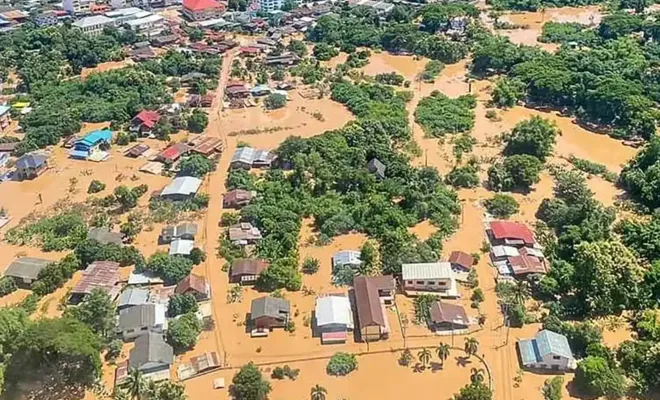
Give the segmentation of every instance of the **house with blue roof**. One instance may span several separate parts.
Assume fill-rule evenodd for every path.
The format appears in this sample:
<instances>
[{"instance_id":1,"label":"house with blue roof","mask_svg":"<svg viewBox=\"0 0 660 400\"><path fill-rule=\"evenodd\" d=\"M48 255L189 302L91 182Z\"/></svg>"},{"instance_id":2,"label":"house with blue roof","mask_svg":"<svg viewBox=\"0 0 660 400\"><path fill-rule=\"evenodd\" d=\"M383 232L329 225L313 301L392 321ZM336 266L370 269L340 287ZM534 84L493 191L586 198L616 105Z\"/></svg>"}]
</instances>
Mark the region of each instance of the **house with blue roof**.
<instances>
[{"instance_id":1,"label":"house with blue roof","mask_svg":"<svg viewBox=\"0 0 660 400\"><path fill-rule=\"evenodd\" d=\"M87 159L95 152L99 150L106 150L109 148L112 138L112 131L106 129L93 131L76 141L73 148L70 153L70 157L78 159Z\"/></svg>"},{"instance_id":2,"label":"house with blue roof","mask_svg":"<svg viewBox=\"0 0 660 400\"><path fill-rule=\"evenodd\" d=\"M535 338L519 340L518 345L522 365L526 368L531 369L559 371L564 371L574 369L576 364L566 336L547 330L541 330L536 334Z\"/></svg>"}]
</instances>

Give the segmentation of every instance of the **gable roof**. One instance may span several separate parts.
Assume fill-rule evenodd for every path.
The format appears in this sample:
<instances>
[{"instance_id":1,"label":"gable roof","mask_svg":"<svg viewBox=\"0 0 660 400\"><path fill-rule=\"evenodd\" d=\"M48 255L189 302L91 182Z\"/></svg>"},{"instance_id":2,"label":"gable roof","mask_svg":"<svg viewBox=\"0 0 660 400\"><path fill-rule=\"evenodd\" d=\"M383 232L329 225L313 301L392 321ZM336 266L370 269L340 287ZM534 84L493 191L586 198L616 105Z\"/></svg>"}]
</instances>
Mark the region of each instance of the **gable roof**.
<instances>
[{"instance_id":1,"label":"gable roof","mask_svg":"<svg viewBox=\"0 0 660 400\"><path fill-rule=\"evenodd\" d=\"M232 262L231 267L230 276L235 277L243 275L258 275L262 272L268 267L269 263L265 261L257 259L236 259Z\"/></svg>"},{"instance_id":2,"label":"gable roof","mask_svg":"<svg viewBox=\"0 0 660 400\"><path fill-rule=\"evenodd\" d=\"M449 262L437 262L435 263L418 263L402 264L402 280L418 280L450 279L454 276Z\"/></svg>"},{"instance_id":3,"label":"gable roof","mask_svg":"<svg viewBox=\"0 0 660 400\"><path fill-rule=\"evenodd\" d=\"M536 338L537 346L542 357L549 354L554 355L558 355L569 359L574 358L566 336L554 332L549 330L542 330L537 333Z\"/></svg>"},{"instance_id":4,"label":"gable roof","mask_svg":"<svg viewBox=\"0 0 660 400\"><path fill-rule=\"evenodd\" d=\"M266 150L261 150L250 147L241 147L236 149L232 157L231 163L240 162L251 165L256 162L267 163L271 162L275 159L275 155Z\"/></svg>"},{"instance_id":5,"label":"gable roof","mask_svg":"<svg viewBox=\"0 0 660 400\"><path fill-rule=\"evenodd\" d=\"M114 24L114 20L103 15L94 15L96 16L85 17L75 21L72 25L80 28L84 28L99 25Z\"/></svg>"},{"instance_id":6,"label":"gable roof","mask_svg":"<svg viewBox=\"0 0 660 400\"><path fill-rule=\"evenodd\" d=\"M179 239L177 238L170 243L169 251L169 255L189 255L194 247L194 241L186 239Z\"/></svg>"},{"instance_id":7,"label":"gable roof","mask_svg":"<svg viewBox=\"0 0 660 400\"><path fill-rule=\"evenodd\" d=\"M290 310L290 302L285 299L268 296L255 299L251 302L251 318L252 320L263 317L270 317L278 319L284 318L285 314L289 314Z\"/></svg>"},{"instance_id":8,"label":"gable roof","mask_svg":"<svg viewBox=\"0 0 660 400\"><path fill-rule=\"evenodd\" d=\"M82 279L75 285L71 292L73 294L90 294L94 289L98 288L106 290L111 297L116 296L120 288L116 285L120 279L119 263L110 261L95 261L84 270Z\"/></svg>"},{"instance_id":9,"label":"gable roof","mask_svg":"<svg viewBox=\"0 0 660 400\"><path fill-rule=\"evenodd\" d=\"M258 228L253 226L249 223L239 223L241 224L234 225L229 228L228 236L231 241L252 240L257 240L262 238L262 234Z\"/></svg>"},{"instance_id":10,"label":"gable roof","mask_svg":"<svg viewBox=\"0 0 660 400\"><path fill-rule=\"evenodd\" d=\"M384 276L387 278L379 277L358 276L354 278L353 285L358 318L361 326L368 326L375 325L386 326L385 319L382 308L378 291L384 289L391 289L383 286L389 280L393 288L393 276Z\"/></svg>"},{"instance_id":11,"label":"gable roof","mask_svg":"<svg viewBox=\"0 0 660 400\"><path fill-rule=\"evenodd\" d=\"M132 120L139 122L148 128L153 128L160 119L160 114L156 111L147 110L143 110L136 115Z\"/></svg>"},{"instance_id":12,"label":"gable roof","mask_svg":"<svg viewBox=\"0 0 660 400\"><path fill-rule=\"evenodd\" d=\"M77 145L89 146L93 146L103 141L110 142L112 138L112 131L105 129L101 130L96 130L89 133L80 139L79 139L74 143Z\"/></svg>"},{"instance_id":13,"label":"gable roof","mask_svg":"<svg viewBox=\"0 0 660 400\"><path fill-rule=\"evenodd\" d=\"M223 195L223 203L227 205L233 205L250 202L252 199L253 195L251 191L240 189L236 189L228 192Z\"/></svg>"},{"instance_id":14,"label":"gable roof","mask_svg":"<svg viewBox=\"0 0 660 400\"><path fill-rule=\"evenodd\" d=\"M47 158L45 155L38 153L30 153L25 155L24 155L18 159L16 163L16 167L20 169L37 168L41 167L43 165L47 162Z\"/></svg>"},{"instance_id":15,"label":"gable roof","mask_svg":"<svg viewBox=\"0 0 660 400\"><path fill-rule=\"evenodd\" d=\"M202 11L208 9L220 8L224 8L222 4L214 0L183 0L183 8L193 11Z\"/></svg>"},{"instance_id":16,"label":"gable roof","mask_svg":"<svg viewBox=\"0 0 660 400\"><path fill-rule=\"evenodd\" d=\"M334 266L345 265L357 265L361 264L360 256L362 252L354 250L343 250L333 254L332 261Z\"/></svg>"},{"instance_id":17,"label":"gable roof","mask_svg":"<svg viewBox=\"0 0 660 400\"><path fill-rule=\"evenodd\" d=\"M199 275L189 274L180 282L176 285L175 292L179 294L187 292L188 290L192 290L198 293L203 294L207 294L207 282L205 278Z\"/></svg>"},{"instance_id":18,"label":"gable roof","mask_svg":"<svg viewBox=\"0 0 660 400\"><path fill-rule=\"evenodd\" d=\"M508 257L508 261L511 269L514 275L519 275L535 273L541 274L545 274L546 272L545 266L541 260L535 256L529 255L523 249L520 251L520 255L516 256Z\"/></svg>"},{"instance_id":19,"label":"gable roof","mask_svg":"<svg viewBox=\"0 0 660 400\"><path fill-rule=\"evenodd\" d=\"M474 261L474 257L469 254L462 251L453 251L450 255L448 261L452 264L456 264L466 269L472 269Z\"/></svg>"},{"instance_id":20,"label":"gable roof","mask_svg":"<svg viewBox=\"0 0 660 400\"><path fill-rule=\"evenodd\" d=\"M5 269L4 276L16 278L25 278L33 280L37 279L39 272L49 264L53 263L54 261L44 259L29 257L23 257L15 260Z\"/></svg>"},{"instance_id":21,"label":"gable roof","mask_svg":"<svg viewBox=\"0 0 660 400\"><path fill-rule=\"evenodd\" d=\"M158 154L158 158L169 161L175 161L183 155L189 151L189 146L184 143L177 143L168 147L164 150Z\"/></svg>"},{"instance_id":22,"label":"gable roof","mask_svg":"<svg viewBox=\"0 0 660 400\"><path fill-rule=\"evenodd\" d=\"M118 325L119 329L123 331L133 329L138 329L144 327L151 327L164 324L165 322L165 306L161 304L154 304L150 303L136 306L120 311L119 316Z\"/></svg>"},{"instance_id":23,"label":"gable roof","mask_svg":"<svg viewBox=\"0 0 660 400\"><path fill-rule=\"evenodd\" d=\"M534 238L532 232L526 225L511 221L494 221L490 223L492 235L497 239L508 239L521 240L528 244L534 244Z\"/></svg>"},{"instance_id":24,"label":"gable roof","mask_svg":"<svg viewBox=\"0 0 660 400\"><path fill-rule=\"evenodd\" d=\"M347 296L341 295L331 295L327 296L316 298L315 312L316 322L317 326L321 327L327 325L334 324L345 325L349 328L353 328L353 317L349 299Z\"/></svg>"},{"instance_id":25,"label":"gable roof","mask_svg":"<svg viewBox=\"0 0 660 400\"><path fill-rule=\"evenodd\" d=\"M386 167L381 161L376 158L372 158L368 163L368 170L372 173L376 173L380 178L384 178L385 176Z\"/></svg>"},{"instance_id":26,"label":"gable roof","mask_svg":"<svg viewBox=\"0 0 660 400\"><path fill-rule=\"evenodd\" d=\"M139 369L143 367L152 367L156 364L163 365L169 365L173 363L174 357L173 348L165 342L162 334L151 332L146 332L136 338L134 347L130 352L128 364L130 368Z\"/></svg>"},{"instance_id":27,"label":"gable roof","mask_svg":"<svg viewBox=\"0 0 660 400\"><path fill-rule=\"evenodd\" d=\"M119 245L123 244L122 240L124 236L122 233L115 232L111 232L107 227L93 227L89 229L87 239L93 239L97 241L102 244L106 244L111 243Z\"/></svg>"},{"instance_id":28,"label":"gable roof","mask_svg":"<svg viewBox=\"0 0 660 400\"><path fill-rule=\"evenodd\" d=\"M123 291L120 296L118 302L118 307L131 306L135 306L148 303L149 301L150 291L146 289L140 288L130 288Z\"/></svg>"},{"instance_id":29,"label":"gable roof","mask_svg":"<svg viewBox=\"0 0 660 400\"><path fill-rule=\"evenodd\" d=\"M462 325L469 325L469 320L465 310L462 306L438 301L436 301L431 304L430 310L431 322L438 323L447 322Z\"/></svg>"},{"instance_id":30,"label":"gable roof","mask_svg":"<svg viewBox=\"0 0 660 400\"><path fill-rule=\"evenodd\" d=\"M196 193L201 185L202 181L198 178L186 176L175 178L171 183L162 190L161 196L174 195L184 195L188 196Z\"/></svg>"}]
</instances>

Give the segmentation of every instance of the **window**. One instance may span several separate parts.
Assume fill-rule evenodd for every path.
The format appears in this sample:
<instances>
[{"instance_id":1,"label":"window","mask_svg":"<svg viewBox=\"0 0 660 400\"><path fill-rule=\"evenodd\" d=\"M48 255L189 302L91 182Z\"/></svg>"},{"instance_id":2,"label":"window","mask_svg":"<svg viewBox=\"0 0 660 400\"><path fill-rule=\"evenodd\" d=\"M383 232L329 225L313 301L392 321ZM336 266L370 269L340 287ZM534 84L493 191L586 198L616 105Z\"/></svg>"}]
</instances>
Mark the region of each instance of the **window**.
<instances>
[{"instance_id":1,"label":"window","mask_svg":"<svg viewBox=\"0 0 660 400\"><path fill-rule=\"evenodd\" d=\"M409 280L405 282L408 284L411 285L413 284L413 281L411 280Z\"/></svg>"},{"instance_id":2,"label":"window","mask_svg":"<svg viewBox=\"0 0 660 400\"><path fill-rule=\"evenodd\" d=\"M445 281L442 281L438 282L438 285L441 286L446 286L447 284L447 282Z\"/></svg>"},{"instance_id":3,"label":"window","mask_svg":"<svg viewBox=\"0 0 660 400\"><path fill-rule=\"evenodd\" d=\"M426 283L430 286L436 285L435 284L435 282L433 281L429 281Z\"/></svg>"},{"instance_id":4,"label":"window","mask_svg":"<svg viewBox=\"0 0 660 400\"><path fill-rule=\"evenodd\" d=\"M562 358L559 356L553 356L553 360L559 360Z\"/></svg>"},{"instance_id":5,"label":"window","mask_svg":"<svg viewBox=\"0 0 660 400\"><path fill-rule=\"evenodd\" d=\"M416 284L419 285L424 285L424 281L417 281Z\"/></svg>"}]
</instances>

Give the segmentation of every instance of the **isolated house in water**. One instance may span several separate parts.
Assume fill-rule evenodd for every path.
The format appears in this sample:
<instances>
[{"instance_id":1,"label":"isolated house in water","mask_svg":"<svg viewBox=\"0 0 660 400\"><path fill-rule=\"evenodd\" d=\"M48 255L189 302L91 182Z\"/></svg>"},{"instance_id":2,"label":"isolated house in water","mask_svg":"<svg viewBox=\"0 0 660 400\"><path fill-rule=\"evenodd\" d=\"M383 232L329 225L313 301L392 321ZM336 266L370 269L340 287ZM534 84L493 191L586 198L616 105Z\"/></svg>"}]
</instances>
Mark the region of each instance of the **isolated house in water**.
<instances>
[{"instance_id":1,"label":"isolated house in water","mask_svg":"<svg viewBox=\"0 0 660 400\"><path fill-rule=\"evenodd\" d=\"M290 302L285 299L268 296L259 298L253 300L251 304L250 320L253 326L258 329L267 329L271 330L278 327L285 327L288 322L290 313Z\"/></svg>"},{"instance_id":2,"label":"isolated house in water","mask_svg":"<svg viewBox=\"0 0 660 400\"><path fill-rule=\"evenodd\" d=\"M163 243L168 243L175 239L179 239L194 240L197 233L197 225L193 223L184 223L174 226L169 226L162 229L160 236L160 241Z\"/></svg>"},{"instance_id":3,"label":"isolated house in water","mask_svg":"<svg viewBox=\"0 0 660 400\"><path fill-rule=\"evenodd\" d=\"M112 131L103 129L105 130L97 130L89 133L82 138L76 141L69 155L73 158L86 160L95 152L99 150L104 150L105 145L109 148L112 138Z\"/></svg>"},{"instance_id":4,"label":"isolated house in water","mask_svg":"<svg viewBox=\"0 0 660 400\"><path fill-rule=\"evenodd\" d=\"M522 364L525 368L564 371L575 368L575 361L566 336L547 330L540 330L533 339L525 339L518 341L518 346Z\"/></svg>"},{"instance_id":5,"label":"isolated house in water","mask_svg":"<svg viewBox=\"0 0 660 400\"><path fill-rule=\"evenodd\" d=\"M362 252L354 250L344 250L334 253L331 260L333 269L335 269L341 266L349 266L354 269L356 269L360 267L362 263L360 257Z\"/></svg>"},{"instance_id":6,"label":"isolated house in water","mask_svg":"<svg viewBox=\"0 0 660 400\"><path fill-rule=\"evenodd\" d=\"M37 153L29 153L19 158L16 163L16 176L17 180L33 179L41 174L47 168L47 158L45 155Z\"/></svg>"}]
</instances>

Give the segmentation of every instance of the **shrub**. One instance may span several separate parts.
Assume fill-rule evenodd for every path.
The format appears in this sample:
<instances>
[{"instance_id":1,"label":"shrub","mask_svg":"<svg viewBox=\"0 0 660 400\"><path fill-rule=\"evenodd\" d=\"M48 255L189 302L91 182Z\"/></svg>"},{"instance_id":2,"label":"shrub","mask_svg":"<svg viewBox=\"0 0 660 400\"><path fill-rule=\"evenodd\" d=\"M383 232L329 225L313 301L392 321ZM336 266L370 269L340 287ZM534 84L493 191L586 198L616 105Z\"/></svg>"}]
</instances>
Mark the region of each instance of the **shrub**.
<instances>
[{"instance_id":1,"label":"shrub","mask_svg":"<svg viewBox=\"0 0 660 400\"><path fill-rule=\"evenodd\" d=\"M107 348L106 359L110 360L114 360L120 356L122 350L123 342L121 339L115 339L108 344Z\"/></svg>"},{"instance_id":2,"label":"shrub","mask_svg":"<svg viewBox=\"0 0 660 400\"><path fill-rule=\"evenodd\" d=\"M419 103L415 112L415 121L420 124L426 134L435 137L441 137L448 133L452 133L469 132L474 126L474 112L473 110L476 106L476 100L474 96L470 95L465 95L452 99L443 94L438 91L433 91L430 96L423 98Z\"/></svg>"},{"instance_id":3,"label":"shrub","mask_svg":"<svg viewBox=\"0 0 660 400\"><path fill-rule=\"evenodd\" d=\"M226 212L221 215L220 224L225 227L229 226L234 225L240 222L240 218L241 218L239 213L230 212Z\"/></svg>"},{"instance_id":4,"label":"shrub","mask_svg":"<svg viewBox=\"0 0 660 400\"><path fill-rule=\"evenodd\" d=\"M469 163L464 166L455 166L450 172L446 178L447 183L457 188L473 188L479 185L480 180L478 174L479 169L478 165L473 163Z\"/></svg>"},{"instance_id":5,"label":"shrub","mask_svg":"<svg viewBox=\"0 0 660 400\"><path fill-rule=\"evenodd\" d=\"M493 216L498 219L508 219L512 215L517 213L519 209L519 204L512 196L504 194L495 194L492 198L485 200L485 206L488 212Z\"/></svg>"},{"instance_id":6,"label":"shrub","mask_svg":"<svg viewBox=\"0 0 660 400\"><path fill-rule=\"evenodd\" d=\"M264 101L265 107L270 110L275 109L283 108L286 104L287 100L286 96L278 93L273 93L268 95Z\"/></svg>"},{"instance_id":7,"label":"shrub","mask_svg":"<svg viewBox=\"0 0 660 400\"><path fill-rule=\"evenodd\" d=\"M304 261L302 267L302 272L309 275L314 274L318 271L320 267L320 263L318 259L311 257L307 257Z\"/></svg>"},{"instance_id":8,"label":"shrub","mask_svg":"<svg viewBox=\"0 0 660 400\"><path fill-rule=\"evenodd\" d=\"M205 261L207 257L205 252L201 249L197 247L194 247L191 251L189 257L191 261L192 261L194 265L198 265Z\"/></svg>"},{"instance_id":9,"label":"shrub","mask_svg":"<svg viewBox=\"0 0 660 400\"><path fill-rule=\"evenodd\" d=\"M106 187L106 185L102 182L98 180L92 180L87 190L87 194L92 194L97 193L103 191Z\"/></svg>"},{"instance_id":10,"label":"shrub","mask_svg":"<svg viewBox=\"0 0 660 400\"><path fill-rule=\"evenodd\" d=\"M0 297L7 295L17 290L17 286L13 278L7 277L2 277L4 278L0 278Z\"/></svg>"},{"instance_id":11,"label":"shrub","mask_svg":"<svg viewBox=\"0 0 660 400\"><path fill-rule=\"evenodd\" d=\"M167 313L170 318L189 313L193 313L197 312L198 308L198 304L196 299L193 294L189 293L183 294L175 294L170 297L168 304L168 308Z\"/></svg>"},{"instance_id":12,"label":"shrub","mask_svg":"<svg viewBox=\"0 0 660 400\"><path fill-rule=\"evenodd\" d=\"M326 371L328 375L337 376L343 376L347 375L353 371L357 369L357 359L355 355L343 352L338 352L333 355L327 364Z\"/></svg>"},{"instance_id":13,"label":"shrub","mask_svg":"<svg viewBox=\"0 0 660 400\"><path fill-rule=\"evenodd\" d=\"M483 291L482 292L481 288L475 288L471 296L471 300L475 302L480 303L484 301L485 299L485 297Z\"/></svg>"}]
</instances>

